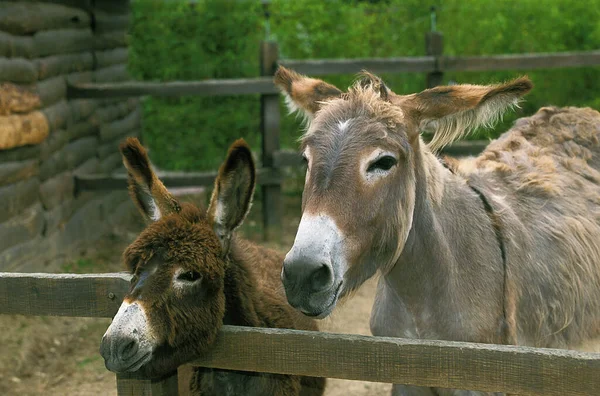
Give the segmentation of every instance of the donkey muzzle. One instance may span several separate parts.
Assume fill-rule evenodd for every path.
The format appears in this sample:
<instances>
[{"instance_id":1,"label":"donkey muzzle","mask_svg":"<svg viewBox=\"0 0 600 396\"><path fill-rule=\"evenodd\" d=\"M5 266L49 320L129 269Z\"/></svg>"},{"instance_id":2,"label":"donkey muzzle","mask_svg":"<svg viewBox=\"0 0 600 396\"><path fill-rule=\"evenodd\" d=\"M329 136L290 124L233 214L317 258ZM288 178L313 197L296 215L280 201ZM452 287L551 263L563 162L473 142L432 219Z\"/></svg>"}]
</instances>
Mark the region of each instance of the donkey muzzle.
<instances>
[{"instance_id":1,"label":"donkey muzzle","mask_svg":"<svg viewBox=\"0 0 600 396\"><path fill-rule=\"evenodd\" d=\"M288 253L284 261L282 273L282 280L288 301L292 306L308 316L320 318L326 317L334 308L340 293L345 270L344 259L341 253L343 249L343 239L341 233L331 218L325 215L303 215L293 247Z\"/></svg>"},{"instance_id":2,"label":"donkey muzzle","mask_svg":"<svg viewBox=\"0 0 600 396\"><path fill-rule=\"evenodd\" d=\"M143 309L138 303L133 303L123 302L119 310L102 339L100 348L100 352L105 361L105 365L108 370L118 373L129 372L134 372L138 370L152 358L153 344L153 340L149 333L149 329L147 319Z\"/></svg>"}]
</instances>

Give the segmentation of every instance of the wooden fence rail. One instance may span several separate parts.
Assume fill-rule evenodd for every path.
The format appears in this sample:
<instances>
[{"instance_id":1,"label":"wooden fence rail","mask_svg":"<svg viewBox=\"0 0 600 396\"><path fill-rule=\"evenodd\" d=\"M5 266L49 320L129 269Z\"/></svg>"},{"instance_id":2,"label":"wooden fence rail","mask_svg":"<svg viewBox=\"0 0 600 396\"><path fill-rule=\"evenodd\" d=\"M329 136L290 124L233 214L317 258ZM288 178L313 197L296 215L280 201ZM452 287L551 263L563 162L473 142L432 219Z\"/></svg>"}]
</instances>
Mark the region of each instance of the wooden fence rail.
<instances>
[{"instance_id":1,"label":"wooden fence rail","mask_svg":"<svg viewBox=\"0 0 600 396\"><path fill-rule=\"evenodd\" d=\"M534 395L600 395L600 354L582 353L572 351L471 343L335 334L293 330L224 326L215 345L207 355L191 364L197 366L248 371L303 375L381 382ZM44 274L0 273L0 314L49 315L87 317L112 317L117 311L122 299L129 287L130 275L123 273L101 274ZM177 386L176 376L160 381L154 381L123 374L117 381L119 395L172 395Z\"/></svg>"},{"instance_id":2,"label":"wooden fence rail","mask_svg":"<svg viewBox=\"0 0 600 396\"><path fill-rule=\"evenodd\" d=\"M315 76L337 74L355 74L365 69L375 73L398 73L407 72L420 73L462 71L526 70L596 66L600 65L600 51L578 51L580 52L512 54L485 56L438 56L379 58L289 60L279 60L278 63L304 74ZM175 97L188 95L205 96L260 94L271 95L278 92L270 77L259 77L242 79L215 79L199 81L147 82L136 82L93 84L94 83L69 85L69 97L80 98L134 97L148 95L160 97Z\"/></svg>"},{"instance_id":3,"label":"wooden fence rail","mask_svg":"<svg viewBox=\"0 0 600 396\"><path fill-rule=\"evenodd\" d=\"M264 176L259 178L263 195L262 205L264 238L268 240L278 240L280 235L282 212L280 171L282 167L295 166L301 163L298 155L280 150L280 112L278 92L271 80L277 65L284 65L304 74L315 76L333 74L353 74L365 69L375 73L426 73L426 86L430 88L442 84L445 71L527 70L573 67L600 66L600 50L556 53L541 53L476 56L443 56L443 35L439 32L427 32L425 36L426 47L425 52L427 56L382 58L288 60L279 58L277 43L268 41L262 42L260 48L260 78L159 82L122 82L111 84L72 84L68 86L68 97L73 98L90 98L133 97L149 95L160 97L175 97L189 95L207 96L260 94L262 146L261 157ZM77 190L108 190L123 187L122 176L83 175L76 178ZM175 175L168 181L174 186L211 185L214 178L214 173ZM476 155L485 146L480 143L459 145L446 151L449 155Z\"/></svg>"}]
</instances>

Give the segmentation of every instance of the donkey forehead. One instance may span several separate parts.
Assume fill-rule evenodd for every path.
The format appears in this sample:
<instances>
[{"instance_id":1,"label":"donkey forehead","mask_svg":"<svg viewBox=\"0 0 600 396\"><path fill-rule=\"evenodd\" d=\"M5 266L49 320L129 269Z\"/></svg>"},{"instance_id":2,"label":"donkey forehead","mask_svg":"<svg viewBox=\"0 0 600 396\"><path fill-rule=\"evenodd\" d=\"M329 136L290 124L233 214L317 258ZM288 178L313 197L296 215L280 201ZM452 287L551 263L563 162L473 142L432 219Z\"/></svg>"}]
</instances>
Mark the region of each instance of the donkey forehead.
<instances>
[{"instance_id":1,"label":"donkey forehead","mask_svg":"<svg viewBox=\"0 0 600 396\"><path fill-rule=\"evenodd\" d=\"M392 125L386 124L381 120L360 116L354 117L331 119L315 119L311 125L307 133L302 139L302 150L309 148L311 156L318 156L322 155L333 161L343 153L343 157L348 158L353 153L360 155L378 148L394 152L405 152L408 148L408 138L401 125Z\"/></svg>"},{"instance_id":2,"label":"donkey forehead","mask_svg":"<svg viewBox=\"0 0 600 396\"><path fill-rule=\"evenodd\" d=\"M212 260L220 254L220 246L217 238L209 224L202 221L194 223L176 218L177 214L149 225L126 251L125 258L130 264L136 267L145 267L153 263L157 263L160 269L182 264L200 266L208 260ZM151 260L144 260L144 257L151 257Z\"/></svg>"}]
</instances>

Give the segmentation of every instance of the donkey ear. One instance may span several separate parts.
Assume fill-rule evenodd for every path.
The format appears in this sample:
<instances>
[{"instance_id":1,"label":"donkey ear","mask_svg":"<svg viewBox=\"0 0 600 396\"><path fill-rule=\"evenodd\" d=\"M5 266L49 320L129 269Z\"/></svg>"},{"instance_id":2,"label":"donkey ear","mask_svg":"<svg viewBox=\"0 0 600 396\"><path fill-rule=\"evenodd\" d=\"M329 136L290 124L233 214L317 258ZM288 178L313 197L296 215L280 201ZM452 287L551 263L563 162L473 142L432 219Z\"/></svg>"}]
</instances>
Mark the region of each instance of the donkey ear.
<instances>
[{"instance_id":1,"label":"donkey ear","mask_svg":"<svg viewBox=\"0 0 600 396\"><path fill-rule=\"evenodd\" d=\"M128 180L130 196L144 217L149 220L156 221L168 214L180 211L180 206L178 202L168 191L151 168L149 159L146 151L137 138L129 138L119 146L120 151L122 155L123 162L128 172Z\"/></svg>"},{"instance_id":2,"label":"donkey ear","mask_svg":"<svg viewBox=\"0 0 600 396\"><path fill-rule=\"evenodd\" d=\"M274 83L282 92L285 96L286 104L290 113L299 112L304 116L305 120L310 121L315 113L319 110L322 102L329 99L338 97L343 93L338 88L321 80L310 78L302 75L280 65L274 76Z\"/></svg>"},{"instance_id":3,"label":"donkey ear","mask_svg":"<svg viewBox=\"0 0 600 396\"><path fill-rule=\"evenodd\" d=\"M491 127L508 110L518 105L519 99L533 88L532 82L525 76L506 83L486 86L472 85L462 85L442 86L426 90L416 94L404 96L398 96L396 100L400 105L416 122L419 127L414 133L418 135L423 129L434 130L434 136L429 145L432 149L436 150L460 138L477 127L482 126Z\"/></svg>"},{"instance_id":4,"label":"donkey ear","mask_svg":"<svg viewBox=\"0 0 600 396\"><path fill-rule=\"evenodd\" d=\"M239 139L231 145L226 159L219 169L208 210L208 217L212 221L214 230L222 244L224 254L228 253L230 239L234 230L240 226L250 209L256 182L255 166L249 146L243 139Z\"/></svg>"}]
</instances>

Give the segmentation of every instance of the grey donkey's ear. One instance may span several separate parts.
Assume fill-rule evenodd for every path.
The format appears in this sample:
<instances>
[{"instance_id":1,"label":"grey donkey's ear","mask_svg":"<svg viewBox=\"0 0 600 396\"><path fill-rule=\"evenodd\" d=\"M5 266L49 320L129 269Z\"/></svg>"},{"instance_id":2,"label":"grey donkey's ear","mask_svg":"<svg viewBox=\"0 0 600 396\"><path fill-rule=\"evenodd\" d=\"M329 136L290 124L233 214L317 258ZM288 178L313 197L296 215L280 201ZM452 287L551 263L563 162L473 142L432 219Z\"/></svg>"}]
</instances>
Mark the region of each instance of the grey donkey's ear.
<instances>
[{"instance_id":1,"label":"grey donkey's ear","mask_svg":"<svg viewBox=\"0 0 600 396\"><path fill-rule=\"evenodd\" d=\"M123 162L128 172L128 182L130 195L134 203L146 219L153 221L158 221L161 217L171 213L180 211L180 206L177 200L168 191L153 171L146 151L137 138L129 138L119 146L120 151L122 155Z\"/></svg>"},{"instance_id":2,"label":"grey donkey's ear","mask_svg":"<svg viewBox=\"0 0 600 396\"><path fill-rule=\"evenodd\" d=\"M437 150L454 141L459 139L479 126L492 126L508 110L517 105L521 97L528 93L534 86L528 77L521 77L505 83L493 85L466 85L468 84L435 87L415 94L402 96L395 96L394 101L402 107L403 111L419 125L419 129L414 131L414 137L424 130L431 130L435 133L433 139L429 145L432 149Z\"/></svg>"},{"instance_id":3,"label":"grey donkey's ear","mask_svg":"<svg viewBox=\"0 0 600 396\"><path fill-rule=\"evenodd\" d=\"M323 101L341 96L342 91L332 85L320 80L307 77L287 68L280 66L276 72L274 78L274 83L282 92L285 96L287 106L291 113L298 112L304 116L305 120L311 120L315 112L319 110Z\"/></svg>"},{"instance_id":4,"label":"grey donkey's ear","mask_svg":"<svg viewBox=\"0 0 600 396\"><path fill-rule=\"evenodd\" d=\"M241 225L250 209L256 182L256 174L254 162L250 148L243 139L239 139L231 145L226 159L220 168L215 183L208 211L208 216L221 243L223 250L223 254L227 254L231 237L234 230Z\"/></svg>"}]
</instances>

